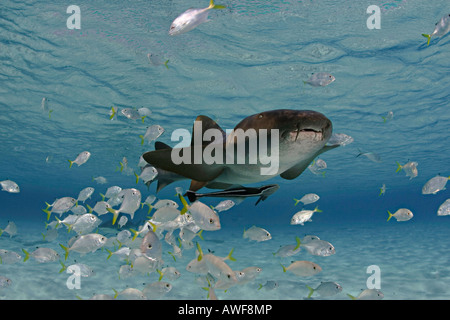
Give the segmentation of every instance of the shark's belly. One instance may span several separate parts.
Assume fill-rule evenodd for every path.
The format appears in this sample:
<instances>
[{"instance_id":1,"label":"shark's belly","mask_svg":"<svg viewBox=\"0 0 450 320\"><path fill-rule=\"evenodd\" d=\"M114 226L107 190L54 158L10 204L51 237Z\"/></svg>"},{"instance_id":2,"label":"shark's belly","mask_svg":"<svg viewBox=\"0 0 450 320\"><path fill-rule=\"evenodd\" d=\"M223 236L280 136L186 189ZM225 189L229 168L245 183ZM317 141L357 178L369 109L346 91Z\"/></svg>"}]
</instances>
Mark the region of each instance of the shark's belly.
<instances>
[{"instance_id":1,"label":"shark's belly","mask_svg":"<svg viewBox=\"0 0 450 320\"><path fill-rule=\"evenodd\" d=\"M299 163L312 161L311 157L321 149L325 143L324 142L316 143L307 142L300 145L293 146L291 145L281 145L279 151L280 156L269 161L267 159L263 164L258 157L257 164L248 164L248 159L246 164L234 164L226 166L223 171L214 181L219 182L233 184L240 184L255 183L268 180L281 174Z\"/></svg>"}]
</instances>

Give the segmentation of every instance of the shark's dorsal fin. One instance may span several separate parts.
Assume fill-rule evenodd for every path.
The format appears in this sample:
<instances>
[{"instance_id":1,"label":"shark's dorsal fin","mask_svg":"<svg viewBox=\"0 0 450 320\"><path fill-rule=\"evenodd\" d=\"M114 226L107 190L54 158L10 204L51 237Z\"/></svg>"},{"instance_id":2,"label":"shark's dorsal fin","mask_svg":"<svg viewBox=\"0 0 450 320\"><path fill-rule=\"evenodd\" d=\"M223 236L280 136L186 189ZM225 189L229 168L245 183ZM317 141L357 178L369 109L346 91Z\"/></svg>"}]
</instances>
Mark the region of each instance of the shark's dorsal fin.
<instances>
[{"instance_id":1,"label":"shark's dorsal fin","mask_svg":"<svg viewBox=\"0 0 450 320\"><path fill-rule=\"evenodd\" d=\"M195 138L198 134L201 138L203 138L205 131L209 130L210 129L214 129L220 131L222 134L222 140L224 143L226 138L226 134L223 130L215 121L208 117L204 115L199 115L195 120L194 125L193 123L191 142L191 146L195 144ZM211 142L203 142L202 140L202 144L205 145L209 144ZM200 123L198 122L201 122L201 128L195 125ZM219 141L218 141L214 141L212 142L219 143ZM202 130L199 133L198 130Z\"/></svg>"}]
</instances>

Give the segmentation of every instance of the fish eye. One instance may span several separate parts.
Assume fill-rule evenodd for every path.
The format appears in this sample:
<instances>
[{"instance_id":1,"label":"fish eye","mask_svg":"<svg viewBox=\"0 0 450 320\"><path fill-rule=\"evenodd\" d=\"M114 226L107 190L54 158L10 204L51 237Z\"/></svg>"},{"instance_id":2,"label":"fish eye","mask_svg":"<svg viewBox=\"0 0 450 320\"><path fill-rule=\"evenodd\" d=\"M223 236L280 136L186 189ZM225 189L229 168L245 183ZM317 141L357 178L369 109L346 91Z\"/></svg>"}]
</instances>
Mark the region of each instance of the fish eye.
<instances>
[{"instance_id":1,"label":"fish eye","mask_svg":"<svg viewBox=\"0 0 450 320\"><path fill-rule=\"evenodd\" d=\"M264 115L260 114L258 116L259 119L263 118L263 116Z\"/></svg>"},{"instance_id":2,"label":"fish eye","mask_svg":"<svg viewBox=\"0 0 450 320\"><path fill-rule=\"evenodd\" d=\"M170 288L170 284L167 283L166 286L166 288Z\"/></svg>"},{"instance_id":3,"label":"fish eye","mask_svg":"<svg viewBox=\"0 0 450 320\"><path fill-rule=\"evenodd\" d=\"M230 279L231 277L230 273L229 275L228 273L227 278Z\"/></svg>"},{"instance_id":4,"label":"fish eye","mask_svg":"<svg viewBox=\"0 0 450 320\"><path fill-rule=\"evenodd\" d=\"M151 243L150 245L149 243L147 247L149 248L147 249L149 249L153 248L152 247Z\"/></svg>"},{"instance_id":5,"label":"fish eye","mask_svg":"<svg viewBox=\"0 0 450 320\"><path fill-rule=\"evenodd\" d=\"M215 222L213 221L215 220L211 219L209 220L210 224L213 224Z\"/></svg>"}]
</instances>

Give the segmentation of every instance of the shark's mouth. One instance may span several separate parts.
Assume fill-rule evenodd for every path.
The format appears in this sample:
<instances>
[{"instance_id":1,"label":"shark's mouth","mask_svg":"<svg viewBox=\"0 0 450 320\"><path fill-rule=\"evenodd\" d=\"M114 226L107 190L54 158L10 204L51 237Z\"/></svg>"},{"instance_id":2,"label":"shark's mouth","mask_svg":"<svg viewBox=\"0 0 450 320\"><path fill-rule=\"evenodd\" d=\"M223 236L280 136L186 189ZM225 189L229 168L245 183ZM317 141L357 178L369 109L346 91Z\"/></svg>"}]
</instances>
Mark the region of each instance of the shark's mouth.
<instances>
[{"instance_id":1,"label":"shark's mouth","mask_svg":"<svg viewBox=\"0 0 450 320\"><path fill-rule=\"evenodd\" d=\"M296 140L300 137L305 138L311 138L314 140L322 140L324 139L323 130L325 129L309 128L303 128L297 127L296 129L289 131L288 130L288 134L289 140L294 141L298 141Z\"/></svg>"}]
</instances>

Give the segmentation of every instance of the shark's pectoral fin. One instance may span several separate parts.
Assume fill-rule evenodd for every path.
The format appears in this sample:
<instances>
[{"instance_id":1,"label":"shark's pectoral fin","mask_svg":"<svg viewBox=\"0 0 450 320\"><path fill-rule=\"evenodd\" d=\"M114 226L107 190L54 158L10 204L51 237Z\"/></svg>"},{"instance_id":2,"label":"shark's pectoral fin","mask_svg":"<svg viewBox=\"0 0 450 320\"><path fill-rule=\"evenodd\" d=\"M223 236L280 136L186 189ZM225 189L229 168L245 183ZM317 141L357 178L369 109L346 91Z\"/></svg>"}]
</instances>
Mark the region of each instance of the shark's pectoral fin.
<instances>
[{"instance_id":1,"label":"shark's pectoral fin","mask_svg":"<svg viewBox=\"0 0 450 320\"><path fill-rule=\"evenodd\" d=\"M294 179L300 175L310 164L316 157L323 153L333 149L337 147L339 147L339 145L333 145L329 146L325 146L321 149L313 156L297 164L284 172L280 175L283 179L291 180Z\"/></svg>"},{"instance_id":2,"label":"shark's pectoral fin","mask_svg":"<svg viewBox=\"0 0 450 320\"><path fill-rule=\"evenodd\" d=\"M297 164L289 169L285 171L280 175L283 179L292 180L299 176L309 165L313 160L316 157L314 157L307 160L305 160Z\"/></svg>"}]
</instances>

